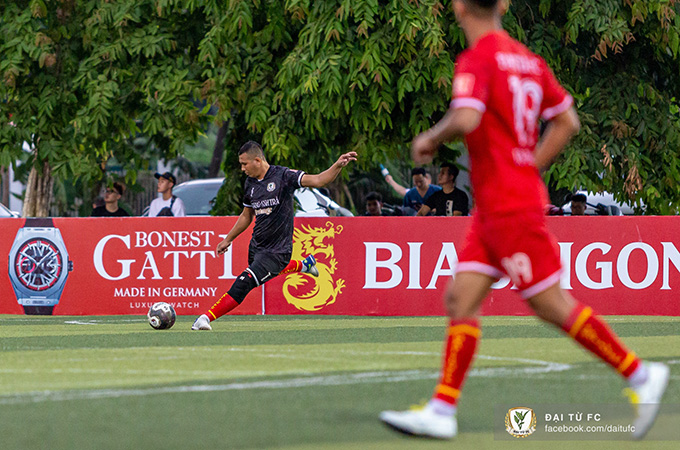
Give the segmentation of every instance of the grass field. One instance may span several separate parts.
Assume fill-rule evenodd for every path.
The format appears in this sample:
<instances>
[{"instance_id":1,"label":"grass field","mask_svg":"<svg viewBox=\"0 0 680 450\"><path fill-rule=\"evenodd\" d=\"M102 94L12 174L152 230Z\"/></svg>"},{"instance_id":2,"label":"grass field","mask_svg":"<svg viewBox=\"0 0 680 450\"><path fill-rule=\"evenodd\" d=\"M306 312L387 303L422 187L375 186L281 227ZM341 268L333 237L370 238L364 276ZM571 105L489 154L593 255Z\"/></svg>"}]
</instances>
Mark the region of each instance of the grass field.
<instances>
[{"instance_id":1,"label":"grass field","mask_svg":"<svg viewBox=\"0 0 680 450\"><path fill-rule=\"evenodd\" d=\"M460 434L453 443L409 438L391 432L376 419L383 409L402 409L429 398L438 374L445 318L402 318L237 316L219 319L211 332L190 332L192 317L180 317L172 330L158 331L149 328L145 317L123 316L89 317L46 317L0 316L0 449L226 449L249 448L314 449L487 449L506 448L564 449L679 448L679 441L567 441L493 440L494 404L618 404L628 409L620 391L624 384L613 372L554 331L530 317L484 317L482 344L458 410ZM677 370L680 359L680 317L609 317L613 328L644 358L670 362L673 375L664 403L680 404L680 385ZM660 422L678 428L680 416L660 417Z\"/></svg>"}]
</instances>

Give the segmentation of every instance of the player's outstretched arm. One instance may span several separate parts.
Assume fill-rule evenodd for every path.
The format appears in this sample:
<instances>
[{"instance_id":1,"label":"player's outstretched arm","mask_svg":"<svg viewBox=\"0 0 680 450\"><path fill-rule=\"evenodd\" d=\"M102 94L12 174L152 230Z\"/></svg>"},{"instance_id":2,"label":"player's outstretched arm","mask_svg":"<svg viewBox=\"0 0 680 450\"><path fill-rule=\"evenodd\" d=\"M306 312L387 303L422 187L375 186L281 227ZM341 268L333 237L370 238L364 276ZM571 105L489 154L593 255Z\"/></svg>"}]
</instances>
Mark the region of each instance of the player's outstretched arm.
<instances>
[{"instance_id":1,"label":"player's outstretched arm","mask_svg":"<svg viewBox=\"0 0 680 450\"><path fill-rule=\"evenodd\" d=\"M475 109L469 108L452 108L447 111L445 116L433 127L417 136L412 143L412 158L417 165L430 164L439 146L443 143L448 142L456 138L465 136L476 129L481 121L482 113Z\"/></svg>"},{"instance_id":2,"label":"player's outstretched arm","mask_svg":"<svg viewBox=\"0 0 680 450\"><path fill-rule=\"evenodd\" d=\"M216 252L218 256L226 252L238 235L247 229L254 219L254 210L248 207L244 207L236 222L225 238L217 245Z\"/></svg>"},{"instance_id":3,"label":"player's outstretched arm","mask_svg":"<svg viewBox=\"0 0 680 450\"><path fill-rule=\"evenodd\" d=\"M570 109L557 115L549 122L545 132L536 147L535 152L535 163L538 169L542 171L548 168L552 161L564 148L568 143L572 137L578 133L580 129L580 122L574 106Z\"/></svg>"},{"instance_id":4,"label":"player's outstretched arm","mask_svg":"<svg viewBox=\"0 0 680 450\"><path fill-rule=\"evenodd\" d=\"M336 162L328 169L316 175L305 174L302 178L301 183L302 187L312 187L319 188L324 186L333 181L340 173L343 167L350 163L349 162L357 160L357 152L349 152L340 156Z\"/></svg>"}]
</instances>

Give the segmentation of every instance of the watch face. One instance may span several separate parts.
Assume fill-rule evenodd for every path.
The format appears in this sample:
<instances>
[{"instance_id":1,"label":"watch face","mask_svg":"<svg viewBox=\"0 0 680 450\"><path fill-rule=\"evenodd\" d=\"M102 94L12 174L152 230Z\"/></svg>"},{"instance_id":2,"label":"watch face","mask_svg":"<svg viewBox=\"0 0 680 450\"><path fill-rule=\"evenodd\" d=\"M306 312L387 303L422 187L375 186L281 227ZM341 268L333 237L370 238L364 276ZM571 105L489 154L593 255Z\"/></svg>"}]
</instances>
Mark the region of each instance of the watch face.
<instances>
[{"instance_id":1,"label":"watch face","mask_svg":"<svg viewBox=\"0 0 680 450\"><path fill-rule=\"evenodd\" d=\"M21 244L17 252L14 263L14 269L17 277L20 283L27 288L33 291L43 291L48 289L55 285L61 275L63 268L62 256L56 245L50 240L43 238L34 238L28 240Z\"/></svg>"}]
</instances>

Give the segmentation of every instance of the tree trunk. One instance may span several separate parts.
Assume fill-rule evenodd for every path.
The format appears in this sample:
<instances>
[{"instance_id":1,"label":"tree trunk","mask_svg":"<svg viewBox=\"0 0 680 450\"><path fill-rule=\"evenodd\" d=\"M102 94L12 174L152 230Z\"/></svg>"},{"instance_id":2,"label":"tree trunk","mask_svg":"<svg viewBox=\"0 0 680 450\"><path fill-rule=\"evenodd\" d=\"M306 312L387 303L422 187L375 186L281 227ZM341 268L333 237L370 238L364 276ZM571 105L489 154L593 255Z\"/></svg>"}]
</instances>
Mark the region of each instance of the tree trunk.
<instances>
[{"instance_id":1,"label":"tree trunk","mask_svg":"<svg viewBox=\"0 0 680 450\"><path fill-rule=\"evenodd\" d=\"M225 122L222 121L217 133L216 141L212 157L209 167L208 172L208 177L213 178L217 177L221 165L224 152L224 142L228 126Z\"/></svg>"},{"instance_id":2,"label":"tree trunk","mask_svg":"<svg viewBox=\"0 0 680 450\"><path fill-rule=\"evenodd\" d=\"M41 173L34 167L32 168L28 179L22 213L22 217L48 217L53 194L53 189L54 179L52 175L50 166L45 162Z\"/></svg>"},{"instance_id":3,"label":"tree trunk","mask_svg":"<svg viewBox=\"0 0 680 450\"><path fill-rule=\"evenodd\" d=\"M9 208L10 190L10 185L9 180L10 182L9 170L6 168L0 168L0 175L2 179L0 183L2 187L2 191L0 197L0 202Z\"/></svg>"}]
</instances>

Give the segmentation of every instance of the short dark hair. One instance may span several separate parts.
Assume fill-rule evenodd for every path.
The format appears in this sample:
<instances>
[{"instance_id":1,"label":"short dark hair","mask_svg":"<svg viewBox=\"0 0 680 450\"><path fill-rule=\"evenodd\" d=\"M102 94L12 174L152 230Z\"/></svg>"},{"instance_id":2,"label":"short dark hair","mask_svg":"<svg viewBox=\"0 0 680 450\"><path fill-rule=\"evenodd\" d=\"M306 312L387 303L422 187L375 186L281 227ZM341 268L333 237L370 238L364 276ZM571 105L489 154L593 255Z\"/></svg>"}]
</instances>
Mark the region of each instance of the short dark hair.
<instances>
[{"instance_id":1,"label":"short dark hair","mask_svg":"<svg viewBox=\"0 0 680 450\"><path fill-rule=\"evenodd\" d=\"M125 191L125 188L123 184L118 182L114 182L112 185L113 189L115 189L119 194L119 195L123 196Z\"/></svg>"},{"instance_id":2,"label":"short dark hair","mask_svg":"<svg viewBox=\"0 0 680 450\"><path fill-rule=\"evenodd\" d=\"M460 171L458 167L454 164L449 162L445 162L440 165L440 168L446 168L448 169L448 173L454 177L454 181L456 179Z\"/></svg>"},{"instance_id":3,"label":"short dark hair","mask_svg":"<svg viewBox=\"0 0 680 450\"><path fill-rule=\"evenodd\" d=\"M471 3L476 6L480 8L487 9L491 9L495 7L498 3L498 0L464 0L467 2Z\"/></svg>"},{"instance_id":4,"label":"short dark hair","mask_svg":"<svg viewBox=\"0 0 680 450\"><path fill-rule=\"evenodd\" d=\"M265 156L264 151L260 145L260 144L254 141L250 140L243 144L239 150L238 155L246 153L253 157L259 157L264 160L266 160Z\"/></svg>"},{"instance_id":5,"label":"short dark hair","mask_svg":"<svg viewBox=\"0 0 680 450\"><path fill-rule=\"evenodd\" d=\"M420 167L416 167L411 170L411 175L412 177L416 175L421 175L425 176L426 174L426 172L424 168Z\"/></svg>"},{"instance_id":6,"label":"short dark hair","mask_svg":"<svg viewBox=\"0 0 680 450\"><path fill-rule=\"evenodd\" d=\"M379 193L374 191L367 193L365 200L366 202L370 201L374 201L376 200L382 203L382 195Z\"/></svg>"},{"instance_id":7,"label":"short dark hair","mask_svg":"<svg viewBox=\"0 0 680 450\"><path fill-rule=\"evenodd\" d=\"M587 199L587 196L584 194L578 193L580 194L574 194L571 198L571 202L573 202L586 203Z\"/></svg>"}]
</instances>

